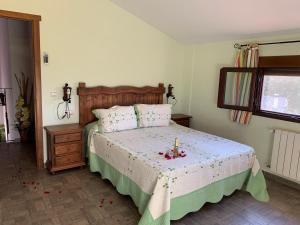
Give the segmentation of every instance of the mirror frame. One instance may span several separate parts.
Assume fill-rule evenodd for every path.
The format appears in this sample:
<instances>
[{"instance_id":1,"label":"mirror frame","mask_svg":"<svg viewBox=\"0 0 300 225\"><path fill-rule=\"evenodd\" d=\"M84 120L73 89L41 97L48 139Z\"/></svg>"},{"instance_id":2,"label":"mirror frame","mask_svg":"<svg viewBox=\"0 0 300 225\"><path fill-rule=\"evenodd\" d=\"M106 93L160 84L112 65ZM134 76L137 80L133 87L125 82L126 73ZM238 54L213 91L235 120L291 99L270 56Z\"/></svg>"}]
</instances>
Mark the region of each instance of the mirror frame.
<instances>
[{"instance_id":1,"label":"mirror frame","mask_svg":"<svg viewBox=\"0 0 300 225\"><path fill-rule=\"evenodd\" d=\"M218 108L222 108L235 110L239 110L252 112L253 111L254 103L254 97L256 82L257 72L257 68L247 68L243 67L239 68L235 67L223 67L220 71L219 83L218 100L217 104ZM230 72L245 72L252 73L251 83L250 86L250 92L248 106L244 106L232 105L225 104L225 95L226 85L227 73Z\"/></svg>"}]
</instances>

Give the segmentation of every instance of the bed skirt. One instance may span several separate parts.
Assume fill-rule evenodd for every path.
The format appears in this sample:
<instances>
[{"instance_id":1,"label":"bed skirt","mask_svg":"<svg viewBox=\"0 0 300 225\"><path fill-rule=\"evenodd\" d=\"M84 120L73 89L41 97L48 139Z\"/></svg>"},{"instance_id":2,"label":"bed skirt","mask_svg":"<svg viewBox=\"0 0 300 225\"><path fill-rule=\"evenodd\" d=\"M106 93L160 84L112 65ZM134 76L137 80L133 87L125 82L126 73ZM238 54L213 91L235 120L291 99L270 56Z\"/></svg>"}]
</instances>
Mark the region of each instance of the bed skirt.
<instances>
[{"instance_id":1,"label":"bed skirt","mask_svg":"<svg viewBox=\"0 0 300 225\"><path fill-rule=\"evenodd\" d=\"M213 203L219 202L225 196L229 196L236 190L244 190L250 193L256 200L265 202L269 200L265 180L261 169L254 177L250 169L241 173L216 182L185 195L171 199L171 205L170 210L158 218L154 220L147 206L150 199L151 195L142 191L138 185L129 178L121 173L94 153L89 152L89 164L91 172L99 172L102 176L103 179L108 179L116 188L120 194L132 196L131 197L138 208L139 212L142 216L138 224L139 225L170 225L170 220L177 220L183 217L188 213L198 211L206 202Z\"/></svg>"}]
</instances>

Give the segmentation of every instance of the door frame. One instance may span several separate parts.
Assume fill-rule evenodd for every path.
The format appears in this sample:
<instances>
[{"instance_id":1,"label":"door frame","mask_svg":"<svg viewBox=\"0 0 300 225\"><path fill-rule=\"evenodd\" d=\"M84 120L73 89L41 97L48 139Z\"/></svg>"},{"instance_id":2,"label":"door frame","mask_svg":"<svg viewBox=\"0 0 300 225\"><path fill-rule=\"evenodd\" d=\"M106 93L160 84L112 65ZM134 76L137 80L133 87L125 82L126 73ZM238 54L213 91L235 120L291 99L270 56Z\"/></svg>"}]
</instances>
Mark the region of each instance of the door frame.
<instances>
[{"instance_id":1,"label":"door frame","mask_svg":"<svg viewBox=\"0 0 300 225\"><path fill-rule=\"evenodd\" d=\"M0 17L5 18L17 20L27 21L31 22L32 26L33 50L33 74L34 106L35 128L35 136L36 156L36 160L37 168L40 169L44 168L44 164L43 141L43 133L42 110L42 104L41 81L41 64L40 41L40 26L41 16L31 14L1 10L0 11Z\"/></svg>"}]
</instances>

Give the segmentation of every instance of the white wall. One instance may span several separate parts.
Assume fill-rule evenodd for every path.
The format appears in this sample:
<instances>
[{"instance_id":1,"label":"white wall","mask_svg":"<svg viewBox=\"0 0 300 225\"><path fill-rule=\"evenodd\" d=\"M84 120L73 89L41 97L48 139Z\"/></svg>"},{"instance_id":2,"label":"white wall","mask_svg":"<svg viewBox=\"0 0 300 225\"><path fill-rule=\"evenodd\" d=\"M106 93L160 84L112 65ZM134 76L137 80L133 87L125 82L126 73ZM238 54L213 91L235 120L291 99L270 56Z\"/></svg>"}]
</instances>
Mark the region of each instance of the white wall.
<instances>
[{"instance_id":1,"label":"white wall","mask_svg":"<svg viewBox=\"0 0 300 225\"><path fill-rule=\"evenodd\" d=\"M11 76L10 78L11 70L10 64L9 43L9 34L8 21L5 19L0 18L0 31L1 29L0 36L0 87L3 88L11 88ZM11 90L7 90L6 95L6 99L7 103L6 107L0 106L0 124L7 126L6 123L5 111L7 110L8 115L13 115L13 104L11 104L13 100L12 92ZM9 121L11 117L9 116ZM6 134L7 134L7 130L6 129ZM7 135L6 138L7 139L8 139Z\"/></svg>"},{"instance_id":2,"label":"white wall","mask_svg":"<svg viewBox=\"0 0 300 225\"><path fill-rule=\"evenodd\" d=\"M10 72L9 76L11 80L12 94L12 100L8 103L13 106L10 114L9 113L10 131L9 140L14 140L20 138L19 133L15 126L15 116L16 110L15 106L20 93L19 88L17 82L15 78L15 73L20 79L22 71L29 79L29 85L31 86L33 83L33 67L32 46L31 27L29 22L8 19L8 32L9 44L10 66Z\"/></svg>"},{"instance_id":3,"label":"white wall","mask_svg":"<svg viewBox=\"0 0 300 225\"><path fill-rule=\"evenodd\" d=\"M8 112L9 132L8 136L8 140L12 141L19 138L19 133L15 126L16 102L19 95L19 88L16 80L14 74L20 75L23 71L30 79L30 84L32 84L32 48L31 27L29 23L30 22L26 22L14 20L0 18L0 29L1 33L0 50L1 57L0 58L1 69L0 76L0 87L11 88L13 90L7 90L7 103L6 107ZM4 111L4 107L1 107L0 120L0 124L4 123L5 116Z\"/></svg>"},{"instance_id":4,"label":"white wall","mask_svg":"<svg viewBox=\"0 0 300 225\"><path fill-rule=\"evenodd\" d=\"M238 141L252 146L256 149L259 159L263 166L269 164L271 154L273 135L269 129L280 128L289 130L300 131L300 127L299 123L295 123L255 116L252 117L251 122L249 126L245 126L234 123L229 120L229 110L217 108L217 99L219 79L219 71L221 67L234 65L235 51L233 47L234 41L226 42L210 43L194 46L194 66L191 86L192 90L190 105L190 112L193 117L192 122L192 126L197 129L205 131ZM287 44L285 45L278 45L262 46L260 49L260 55L264 56L279 55L300 55L300 44ZM251 41L256 41L260 42L276 40L289 40L300 39L300 34L292 36L282 36L256 39ZM250 40L235 41L240 43L243 42L248 43Z\"/></svg>"},{"instance_id":5,"label":"white wall","mask_svg":"<svg viewBox=\"0 0 300 225\"><path fill-rule=\"evenodd\" d=\"M0 19L0 31L1 29L0 36L0 88L3 88L9 85L6 74L10 73L9 68L8 61L9 63L9 59L8 38L8 27L7 20L3 19ZM5 123L4 116L4 107L1 107L0 105L0 125L2 125Z\"/></svg>"},{"instance_id":6,"label":"white wall","mask_svg":"<svg viewBox=\"0 0 300 225\"><path fill-rule=\"evenodd\" d=\"M53 0L49 1L31 0L22 1L16 0L0 0L0 7L4 10L17 11L41 15L41 51L49 53L49 65L42 64L43 125L47 125L78 122L79 118L78 107L78 98L76 94L76 88L81 80L86 82L88 86L99 85L113 86L118 85L133 85L137 86L156 85L160 82L164 82L166 87L171 82L175 88L175 95L179 100L174 111L186 111L188 104L183 84L186 80L184 76L184 68L185 46L181 44L107 0ZM56 108L62 97L62 87L66 81L73 87L71 110L75 113L70 120L59 121L56 116ZM51 97L50 92L58 91L58 97Z\"/></svg>"},{"instance_id":7,"label":"white wall","mask_svg":"<svg viewBox=\"0 0 300 225\"><path fill-rule=\"evenodd\" d=\"M4 111L2 107L0 109L0 125L4 125Z\"/></svg>"},{"instance_id":8,"label":"white wall","mask_svg":"<svg viewBox=\"0 0 300 225\"><path fill-rule=\"evenodd\" d=\"M245 127L229 122L227 110L217 108L217 100L219 69L223 66L233 66L235 52L232 42L211 43L194 46L186 46L179 43L107 0L54 0L50 1L30 0L25 1L11 0L0 0L1 9L42 15L41 30L41 52L49 52L49 65L42 65L43 125L78 122L78 99L76 95L76 88L79 81L85 81L89 85L106 85L110 86L119 85L156 85L160 82L171 83L175 86L175 94L179 101L174 111L181 112L189 112L193 115L192 127L206 131L251 145L256 148L260 160L264 164L268 161L271 149L272 135L268 129L276 127L294 130L299 130L299 124L254 116L250 125ZM66 81L73 87L73 99L71 107L75 115L69 120L59 121L56 117L56 104L61 101L62 87ZM299 54L299 45L284 45L280 46L262 47L262 55ZM264 40L281 40L288 37L272 37ZM58 91L59 97L50 96L50 91Z\"/></svg>"}]
</instances>

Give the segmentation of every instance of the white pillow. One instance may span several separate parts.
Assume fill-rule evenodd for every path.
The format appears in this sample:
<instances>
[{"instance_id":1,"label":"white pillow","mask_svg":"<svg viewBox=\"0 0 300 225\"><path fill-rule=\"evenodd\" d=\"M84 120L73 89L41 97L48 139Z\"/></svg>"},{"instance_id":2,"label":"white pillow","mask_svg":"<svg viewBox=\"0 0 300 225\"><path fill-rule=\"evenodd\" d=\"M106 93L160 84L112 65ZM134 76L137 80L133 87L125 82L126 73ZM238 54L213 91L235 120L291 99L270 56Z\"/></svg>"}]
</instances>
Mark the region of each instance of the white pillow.
<instances>
[{"instance_id":1,"label":"white pillow","mask_svg":"<svg viewBox=\"0 0 300 225\"><path fill-rule=\"evenodd\" d=\"M169 126L171 118L171 105L169 104L148 105L147 105L148 104L138 104L134 106L137 114L138 126L142 128L143 127L165 126Z\"/></svg>"},{"instance_id":2,"label":"white pillow","mask_svg":"<svg viewBox=\"0 0 300 225\"><path fill-rule=\"evenodd\" d=\"M138 128L137 127L137 120L134 108L133 106L114 106L114 107L107 109L96 109L92 111L99 120L98 119L99 131L102 132L112 132Z\"/></svg>"}]
</instances>

